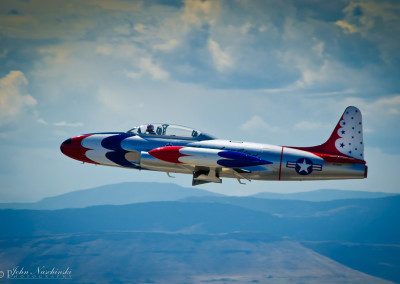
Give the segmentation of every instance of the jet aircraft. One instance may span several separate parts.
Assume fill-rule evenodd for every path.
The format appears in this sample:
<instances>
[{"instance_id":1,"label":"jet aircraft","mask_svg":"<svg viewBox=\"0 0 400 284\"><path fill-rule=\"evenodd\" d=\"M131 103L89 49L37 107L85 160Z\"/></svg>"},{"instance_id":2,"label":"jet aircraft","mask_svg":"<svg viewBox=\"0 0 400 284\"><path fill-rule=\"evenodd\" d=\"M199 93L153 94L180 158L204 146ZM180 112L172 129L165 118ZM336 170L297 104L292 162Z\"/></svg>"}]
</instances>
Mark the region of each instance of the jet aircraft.
<instances>
[{"instance_id":1,"label":"jet aircraft","mask_svg":"<svg viewBox=\"0 0 400 284\"><path fill-rule=\"evenodd\" d=\"M170 173L192 174L192 186L210 182L221 183L223 178L235 178L242 184L241 180L262 180L285 181L317 180L362 179L367 177L367 165L364 159L364 150L361 111L353 106L348 106L344 112L328 140L323 144L317 146L305 147L281 146L219 139L195 129L182 126L164 123L151 123L135 127L126 132L91 133L70 138L62 143L60 148L62 153L71 158L86 163L135 169L166 172L170 177Z\"/></svg>"}]
</instances>

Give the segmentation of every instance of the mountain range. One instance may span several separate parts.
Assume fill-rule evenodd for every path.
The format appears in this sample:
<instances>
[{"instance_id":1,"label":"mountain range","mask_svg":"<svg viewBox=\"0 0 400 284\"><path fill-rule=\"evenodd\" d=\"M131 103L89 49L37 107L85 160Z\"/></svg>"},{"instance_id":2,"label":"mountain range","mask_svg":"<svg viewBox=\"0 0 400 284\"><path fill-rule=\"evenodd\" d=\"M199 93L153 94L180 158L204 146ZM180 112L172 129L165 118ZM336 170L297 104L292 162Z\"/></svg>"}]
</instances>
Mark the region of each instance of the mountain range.
<instances>
[{"instance_id":1,"label":"mountain range","mask_svg":"<svg viewBox=\"0 0 400 284\"><path fill-rule=\"evenodd\" d=\"M79 190L51 197L45 198L37 202L17 203L0 203L0 209L31 209L50 210L68 208L81 208L99 205L120 205L145 202L158 201L174 201L189 197L212 196L220 196L219 194L195 188L187 188L171 183L149 183L132 182L128 183L123 183L106 185L88 189Z\"/></svg>"},{"instance_id":2,"label":"mountain range","mask_svg":"<svg viewBox=\"0 0 400 284\"><path fill-rule=\"evenodd\" d=\"M400 283L400 213L400 195L365 193L325 190L300 194L287 194L294 199L266 198L259 195L243 197L220 195L194 188L184 188L176 185L153 183L123 183L85 190L44 199L38 202L13 205L24 209L0 209L0 219L3 230L0 230L0 271L5 271L11 266L22 266L32 269L39 265L63 267L68 265L73 271L72 283L209 283L390 283L386 280ZM304 201L295 198L321 199L326 191L331 201Z\"/></svg>"},{"instance_id":3,"label":"mountain range","mask_svg":"<svg viewBox=\"0 0 400 284\"><path fill-rule=\"evenodd\" d=\"M136 231L197 233L212 234L236 232L259 232L288 237L295 240L316 241L345 241L359 243L400 244L400 227L393 224L393 220L400 220L400 196L375 199L336 200L327 202L317 202L282 200L263 200L241 197L220 197L211 199L197 198L199 200L139 203L126 205L108 205L56 210L0 210L0 219L7 230L0 230L0 237L24 237L51 234L108 231Z\"/></svg>"},{"instance_id":4,"label":"mountain range","mask_svg":"<svg viewBox=\"0 0 400 284\"><path fill-rule=\"evenodd\" d=\"M189 188L170 183L149 183L132 182L128 183L123 183L106 185L88 189L79 190L56 196L45 198L37 202L13 203L0 203L0 209L30 209L49 210L69 208L81 208L99 205L121 205L144 202L161 201L176 201L193 197L224 197L225 195L212 192L192 187ZM341 199L364 199L394 196L395 194L380 192L351 191L328 189L323 189L307 192L285 193L280 193L264 192L249 196L261 199L279 199L292 200L315 201L327 201Z\"/></svg>"}]
</instances>

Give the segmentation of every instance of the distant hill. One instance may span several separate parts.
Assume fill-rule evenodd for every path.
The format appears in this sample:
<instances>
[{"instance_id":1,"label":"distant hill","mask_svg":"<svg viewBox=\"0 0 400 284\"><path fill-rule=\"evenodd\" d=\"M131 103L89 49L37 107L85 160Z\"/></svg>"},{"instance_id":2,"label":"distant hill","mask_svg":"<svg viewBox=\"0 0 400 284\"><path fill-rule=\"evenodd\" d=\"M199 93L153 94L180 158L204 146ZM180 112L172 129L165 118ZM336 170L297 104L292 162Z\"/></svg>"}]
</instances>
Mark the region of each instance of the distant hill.
<instances>
[{"instance_id":1,"label":"distant hill","mask_svg":"<svg viewBox=\"0 0 400 284\"><path fill-rule=\"evenodd\" d=\"M332 240L358 242L377 243L400 244L400 227L393 222L400 222L400 196L396 196L381 198L373 199L357 199L337 200L321 202L316 202L292 200L279 200L261 199L249 197L210 197L188 198L185 202L190 202L203 204L206 202L210 204L218 203L242 207L248 209L264 212L278 218L279 221L269 223L270 232L274 232L279 235L293 237L299 240Z\"/></svg>"},{"instance_id":2,"label":"distant hill","mask_svg":"<svg viewBox=\"0 0 400 284\"><path fill-rule=\"evenodd\" d=\"M397 195L397 194L378 192L356 191L343 190L326 189L319 190L305 192L285 193L261 192L250 196L257 198L274 199L295 200L312 201L316 202L321 201L328 201L342 199L356 199L379 198Z\"/></svg>"},{"instance_id":3,"label":"distant hill","mask_svg":"<svg viewBox=\"0 0 400 284\"><path fill-rule=\"evenodd\" d=\"M280 199L269 199L250 197L226 196L217 196L189 197L182 200L186 202L205 203L217 203L228 204L271 214L280 218L305 218L328 217L332 217L349 212L353 211L357 208L365 208L365 211L362 210L359 212L364 213L369 212L369 210L378 210L378 208L374 208L373 204L383 204L390 201L399 199L400 196L397 196L372 199L343 199L328 201L313 202L313 201L290 200ZM387 208L382 209L387 210Z\"/></svg>"},{"instance_id":4,"label":"distant hill","mask_svg":"<svg viewBox=\"0 0 400 284\"><path fill-rule=\"evenodd\" d=\"M6 209L0 210L0 219L5 230L0 230L0 238L27 236L38 236L52 234L111 231L152 231L198 233L223 233L239 231L268 233L272 230L268 226L272 224L277 225L278 218L269 214L227 204L209 203L191 203L170 201L172 202L153 202L114 206L108 205L80 208L53 210L20 210Z\"/></svg>"},{"instance_id":5,"label":"distant hill","mask_svg":"<svg viewBox=\"0 0 400 284\"><path fill-rule=\"evenodd\" d=\"M44 210L48 209L52 210L56 209L73 208L82 208L90 206L103 205L118 205L154 201L174 201L189 197L214 196L222 196L222 195L193 187L187 188L171 183L148 183L133 182L129 183L125 183L113 184L87 189L75 191L52 197L48 197L33 203L0 203L0 209L37 209Z\"/></svg>"}]
</instances>

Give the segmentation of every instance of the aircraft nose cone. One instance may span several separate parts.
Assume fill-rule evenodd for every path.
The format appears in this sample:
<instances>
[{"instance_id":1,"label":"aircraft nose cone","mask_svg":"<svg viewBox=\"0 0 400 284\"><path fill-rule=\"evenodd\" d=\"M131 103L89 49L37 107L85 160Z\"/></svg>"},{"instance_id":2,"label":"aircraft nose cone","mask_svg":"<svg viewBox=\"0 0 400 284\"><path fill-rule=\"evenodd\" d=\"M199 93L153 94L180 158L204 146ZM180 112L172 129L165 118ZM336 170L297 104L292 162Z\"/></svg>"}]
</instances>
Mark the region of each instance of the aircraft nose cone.
<instances>
[{"instance_id":1,"label":"aircraft nose cone","mask_svg":"<svg viewBox=\"0 0 400 284\"><path fill-rule=\"evenodd\" d=\"M89 149L82 146L82 140L90 136L91 135L80 135L82 136L78 136L70 138L66 140L60 145L60 149L63 154L73 159L84 162L97 164L97 163L87 158L86 153Z\"/></svg>"},{"instance_id":2,"label":"aircraft nose cone","mask_svg":"<svg viewBox=\"0 0 400 284\"><path fill-rule=\"evenodd\" d=\"M64 152L64 148L65 150L66 148L68 153L68 146L69 148L72 143L72 138L70 138L66 140L60 145L60 149L63 154L65 154Z\"/></svg>"}]
</instances>

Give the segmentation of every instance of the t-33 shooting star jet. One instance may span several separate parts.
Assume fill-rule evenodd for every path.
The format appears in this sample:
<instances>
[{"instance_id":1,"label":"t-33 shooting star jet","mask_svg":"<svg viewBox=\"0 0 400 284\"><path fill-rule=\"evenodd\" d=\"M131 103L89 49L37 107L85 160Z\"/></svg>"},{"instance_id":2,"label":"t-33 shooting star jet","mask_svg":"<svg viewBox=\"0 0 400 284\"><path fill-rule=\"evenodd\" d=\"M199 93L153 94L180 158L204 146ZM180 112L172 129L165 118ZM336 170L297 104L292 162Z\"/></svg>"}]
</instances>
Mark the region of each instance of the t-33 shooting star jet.
<instances>
[{"instance_id":1,"label":"t-33 shooting star jet","mask_svg":"<svg viewBox=\"0 0 400 284\"><path fill-rule=\"evenodd\" d=\"M169 173L180 173L192 175L192 185L196 185L210 182L221 183L223 178L234 178L238 180L273 180L278 181L317 180L358 179L367 178L367 166L364 157L364 150L361 112L357 107L349 106L344 112L328 140L324 144L310 147L302 147L282 146L225 140L221 140L200 131L187 127L163 123L154 123L138 126L126 132L91 133L70 138L61 144L61 151L68 157L87 163L144 170L159 171Z\"/></svg>"}]
</instances>

